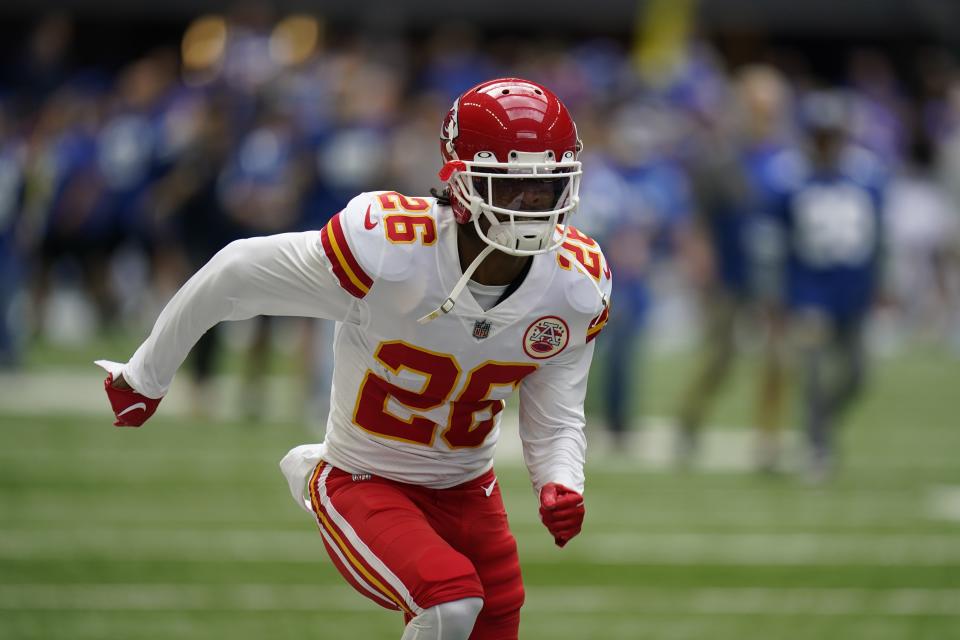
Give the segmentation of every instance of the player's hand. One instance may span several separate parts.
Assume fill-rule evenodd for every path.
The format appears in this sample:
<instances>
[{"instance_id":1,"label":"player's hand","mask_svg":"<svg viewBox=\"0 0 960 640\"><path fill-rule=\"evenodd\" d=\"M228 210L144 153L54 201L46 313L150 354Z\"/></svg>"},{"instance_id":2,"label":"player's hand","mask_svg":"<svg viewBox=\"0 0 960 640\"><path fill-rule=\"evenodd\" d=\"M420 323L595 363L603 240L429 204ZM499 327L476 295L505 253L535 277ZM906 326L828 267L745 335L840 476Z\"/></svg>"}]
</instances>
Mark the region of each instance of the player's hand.
<instances>
[{"instance_id":1,"label":"player's hand","mask_svg":"<svg viewBox=\"0 0 960 640\"><path fill-rule=\"evenodd\" d=\"M555 544L562 548L571 539L580 533L585 513L584 502L581 494L558 483L548 483L541 488L540 495L540 512L541 520L554 538Z\"/></svg>"},{"instance_id":2,"label":"player's hand","mask_svg":"<svg viewBox=\"0 0 960 640\"><path fill-rule=\"evenodd\" d=\"M97 364L108 370L108 374L104 381L104 388L116 417L114 426L125 427L139 427L150 417L154 414L162 398L149 398L135 391L124 379L119 370L113 371L119 367L108 366L115 364L97 360Z\"/></svg>"}]
</instances>

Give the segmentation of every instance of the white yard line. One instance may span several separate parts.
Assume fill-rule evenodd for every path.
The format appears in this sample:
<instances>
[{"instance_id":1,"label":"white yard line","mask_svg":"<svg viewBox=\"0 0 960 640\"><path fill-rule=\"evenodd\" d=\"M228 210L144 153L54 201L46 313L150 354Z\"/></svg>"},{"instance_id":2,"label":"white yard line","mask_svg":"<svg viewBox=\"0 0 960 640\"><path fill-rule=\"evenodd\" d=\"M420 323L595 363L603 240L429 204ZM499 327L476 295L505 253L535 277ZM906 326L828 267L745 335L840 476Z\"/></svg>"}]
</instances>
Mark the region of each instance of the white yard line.
<instances>
[{"instance_id":1,"label":"white yard line","mask_svg":"<svg viewBox=\"0 0 960 640\"><path fill-rule=\"evenodd\" d=\"M105 426L112 420L102 389L102 372L90 362L89 370L83 368L32 372L0 373L0 414L39 416L58 414L103 418ZM590 416L588 431L589 448L588 461L602 461L605 470L617 472L660 471L673 470L674 422L669 416L646 416L627 449L613 450L603 426L594 416ZM713 427L705 428L700 454L694 466L698 471L719 472L740 472L753 469L753 432L745 427ZM303 380L290 376L267 376L265 380L265 421L303 422ZM521 446L517 431L516 396L510 400L504 414L497 454L498 464L516 466L521 464ZM242 387L240 376L223 375L216 378L214 397L221 399L213 412L214 419L240 419ZM160 410L165 416L190 419L189 375L177 377ZM784 449L788 452L800 449L795 430L784 433ZM893 459L884 463L888 470L909 471L913 463ZM952 468L953 461L937 459L925 462L923 468ZM312 432L313 427L304 426L305 441L318 438Z\"/></svg>"},{"instance_id":2,"label":"white yard line","mask_svg":"<svg viewBox=\"0 0 960 640\"><path fill-rule=\"evenodd\" d=\"M674 566L706 565L719 566L936 566L960 564L960 537L940 534L790 533L779 534L677 532L649 533L597 533L581 537L562 552L565 559L604 565L631 563ZM327 561L317 533L306 528L299 531L258 530L207 531L200 529L103 529L80 528L73 530L0 530L0 559L19 560L60 560L102 558L112 561L237 562L249 563L276 562L316 563ZM527 544L520 549L523 561L555 562L561 558L544 535L542 540Z\"/></svg>"},{"instance_id":3,"label":"white yard line","mask_svg":"<svg viewBox=\"0 0 960 640\"><path fill-rule=\"evenodd\" d=\"M528 590L527 609L550 613L673 614L713 615L880 616L902 617L934 615L960 617L960 589L934 589L778 588L770 587L683 589L663 589L591 586L581 587L558 587L536 586ZM371 605L345 585L283 585L261 584L217 585L178 584L25 584L21 585L0 585L0 610L169 611L173 610L342 611L367 611Z\"/></svg>"},{"instance_id":4,"label":"white yard line","mask_svg":"<svg viewBox=\"0 0 960 640\"><path fill-rule=\"evenodd\" d=\"M927 501L927 511L931 518L941 520L960 522L960 486L952 485L933 486L928 492Z\"/></svg>"},{"instance_id":5,"label":"white yard line","mask_svg":"<svg viewBox=\"0 0 960 640\"><path fill-rule=\"evenodd\" d=\"M105 426L112 420L106 400L102 392L102 372L91 363L88 371L81 369L0 374L0 413L33 416L60 414L103 418ZM648 470L672 469L674 432L671 419L663 417L647 417L638 437L629 451L618 451L620 463L635 471L638 466ZM705 429L702 456L696 468L707 471L741 471L751 469L752 434L746 429L712 429ZM265 379L266 420L294 422L302 421L302 396L301 381L287 376L270 376ZM521 445L518 434L518 417L515 397L510 400L501 425L501 437L497 450L497 464L515 466L521 464ZM242 390L240 376L219 376L215 381L216 397L225 400L214 413L217 419L239 419L241 404L232 400L240 397ZM170 417L189 418L191 392L187 375L176 379L161 408L163 414ZM589 433L591 456L604 456L610 449L607 436L601 425L592 423ZM305 438L310 439L305 426Z\"/></svg>"},{"instance_id":6,"label":"white yard line","mask_svg":"<svg viewBox=\"0 0 960 640\"><path fill-rule=\"evenodd\" d=\"M592 563L613 564L629 562L670 565L831 566L844 565L887 566L935 566L960 563L960 537L949 535L925 534L881 534L802 532L756 534L739 532L725 533L688 532L641 534L599 532L583 540L580 546L570 546L569 551Z\"/></svg>"},{"instance_id":7,"label":"white yard line","mask_svg":"<svg viewBox=\"0 0 960 640\"><path fill-rule=\"evenodd\" d=\"M960 601L960 589L901 589L879 590L848 588L810 588L744 587L692 589L674 589L582 587L535 587L531 590L531 605L538 609L571 612L612 612L635 611L652 613L677 612L711 615L717 614L750 615L814 615L823 616L846 615L945 615L960 616L956 603Z\"/></svg>"},{"instance_id":8,"label":"white yard line","mask_svg":"<svg viewBox=\"0 0 960 640\"><path fill-rule=\"evenodd\" d=\"M89 370L66 370L8 373L0 373L0 413L33 416L48 416L52 414L64 414L88 417L102 417L105 421L111 418L109 406L102 387L104 372L91 363ZM284 421L302 420L302 382L288 376L271 375L264 378L266 405L265 420ZM211 412L216 419L240 419L242 406L236 399L242 397L242 377L234 375L220 375L214 381L215 398L220 399ZM173 417L189 417L191 393L189 376L180 376L175 379L161 409L164 414Z\"/></svg>"}]
</instances>

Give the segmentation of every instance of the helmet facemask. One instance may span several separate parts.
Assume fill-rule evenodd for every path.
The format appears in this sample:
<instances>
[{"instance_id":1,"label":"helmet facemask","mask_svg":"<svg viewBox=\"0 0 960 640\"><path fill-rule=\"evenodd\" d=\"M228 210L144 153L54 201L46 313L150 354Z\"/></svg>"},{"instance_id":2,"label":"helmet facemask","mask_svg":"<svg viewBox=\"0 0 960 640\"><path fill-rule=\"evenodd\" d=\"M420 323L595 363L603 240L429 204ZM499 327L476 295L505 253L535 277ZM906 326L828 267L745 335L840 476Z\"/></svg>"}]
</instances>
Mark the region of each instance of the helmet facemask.
<instances>
[{"instance_id":1,"label":"helmet facemask","mask_svg":"<svg viewBox=\"0 0 960 640\"><path fill-rule=\"evenodd\" d=\"M470 161L454 161L449 181L451 196L466 210L480 238L488 245L512 255L527 256L555 251L565 240L566 230L565 223L578 205L581 165L571 150L558 162L552 151L538 152L509 152L509 162L500 162L492 152L482 150Z\"/></svg>"}]
</instances>

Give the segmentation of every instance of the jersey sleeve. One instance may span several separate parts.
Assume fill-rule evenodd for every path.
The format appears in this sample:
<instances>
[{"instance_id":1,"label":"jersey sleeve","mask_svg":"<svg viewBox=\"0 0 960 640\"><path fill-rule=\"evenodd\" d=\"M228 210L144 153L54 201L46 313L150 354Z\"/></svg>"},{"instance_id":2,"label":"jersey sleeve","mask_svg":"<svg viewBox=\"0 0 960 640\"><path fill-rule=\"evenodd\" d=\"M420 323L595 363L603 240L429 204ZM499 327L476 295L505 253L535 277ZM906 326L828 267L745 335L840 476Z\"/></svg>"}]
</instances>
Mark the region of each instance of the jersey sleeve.
<instances>
[{"instance_id":1,"label":"jersey sleeve","mask_svg":"<svg viewBox=\"0 0 960 640\"><path fill-rule=\"evenodd\" d=\"M549 482L556 482L582 493L584 486L584 468L586 447L584 405L589 370L595 343L588 343L577 348L544 366L525 378L520 387L519 429L525 462L535 491L539 493L540 489Z\"/></svg>"},{"instance_id":2,"label":"jersey sleeve","mask_svg":"<svg viewBox=\"0 0 960 640\"><path fill-rule=\"evenodd\" d=\"M284 315L322 318L345 321L355 308L357 299L343 287L323 247L321 234L311 231L247 239L233 242L218 253L179 290L160 314L150 335L123 368L123 376L134 389L146 396L156 398L165 395L176 371L199 338L211 327L223 320L242 320L258 315Z\"/></svg>"},{"instance_id":3,"label":"jersey sleeve","mask_svg":"<svg viewBox=\"0 0 960 640\"><path fill-rule=\"evenodd\" d=\"M402 281L413 276L415 270L412 253L435 245L437 238L436 224L432 214L434 200L426 198L413 198L389 191L364 192L352 199L345 208L331 219L323 231L324 247L341 287L359 299L368 294L375 281Z\"/></svg>"},{"instance_id":4,"label":"jersey sleeve","mask_svg":"<svg viewBox=\"0 0 960 640\"><path fill-rule=\"evenodd\" d=\"M586 340L587 344L595 339L605 327L609 319L611 305L608 292L608 300L607 305L603 307L599 314L592 318L587 329Z\"/></svg>"},{"instance_id":5,"label":"jersey sleeve","mask_svg":"<svg viewBox=\"0 0 960 640\"><path fill-rule=\"evenodd\" d=\"M588 325L585 339L587 343L591 342L598 336L608 323L612 307L613 275L612 270L603 253L598 247L600 255L600 262L602 266L601 272L602 274L598 284L599 292L601 298L596 315L593 315Z\"/></svg>"},{"instance_id":6,"label":"jersey sleeve","mask_svg":"<svg viewBox=\"0 0 960 640\"><path fill-rule=\"evenodd\" d=\"M377 229L375 224L372 229L366 229L372 221L371 216L372 202L366 202L370 199L367 193L355 198L340 212L334 215L321 231L321 245L330 265L332 273L341 288L355 298L362 299L369 293L374 281L370 274L374 271L379 261L382 248L377 240L377 235L368 232Z\"/></svg>"},{"instance_id":7,"label":"jersey sleeve","mask_svg":"<svg viewBox=\"0 0 960 640\"><path fill-rule=\"evenodd\" d=\"M578 337L588 343L595 339L607 324L611 308L611 297L613 286L613 272L598 242L571 226L568 230L568 241L561 246L557 258L559 266L569 274L565 287L566 297L574 312L586 316L586 332Z\"/></svg>"}]
</instances>

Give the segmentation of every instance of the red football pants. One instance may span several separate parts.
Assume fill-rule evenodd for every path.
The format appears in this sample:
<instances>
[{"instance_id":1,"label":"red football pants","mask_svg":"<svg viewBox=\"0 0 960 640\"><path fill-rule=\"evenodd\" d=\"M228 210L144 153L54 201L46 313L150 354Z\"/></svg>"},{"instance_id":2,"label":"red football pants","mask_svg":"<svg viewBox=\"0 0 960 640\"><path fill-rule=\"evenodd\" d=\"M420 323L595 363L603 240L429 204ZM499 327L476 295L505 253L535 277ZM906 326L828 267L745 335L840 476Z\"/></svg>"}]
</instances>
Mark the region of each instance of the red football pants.
<instances>
[{"instance_id":1,"label":"red football pants","mask_svg":"<svg viewBox=\"0 0 960 640\"><path fill-rule=\"evenodd\" d=\"M311 501L327 552L340 573L356 590L383 607L403 611L406 620L435 605L468 597L483 597L484 603L469 640L516 640L524 594L516 542L509 528L501 495L493 471L462 485L438 490L398 482L366 474L354 476L321 461L310 480Z\"/></svg>"}]
</instances>

